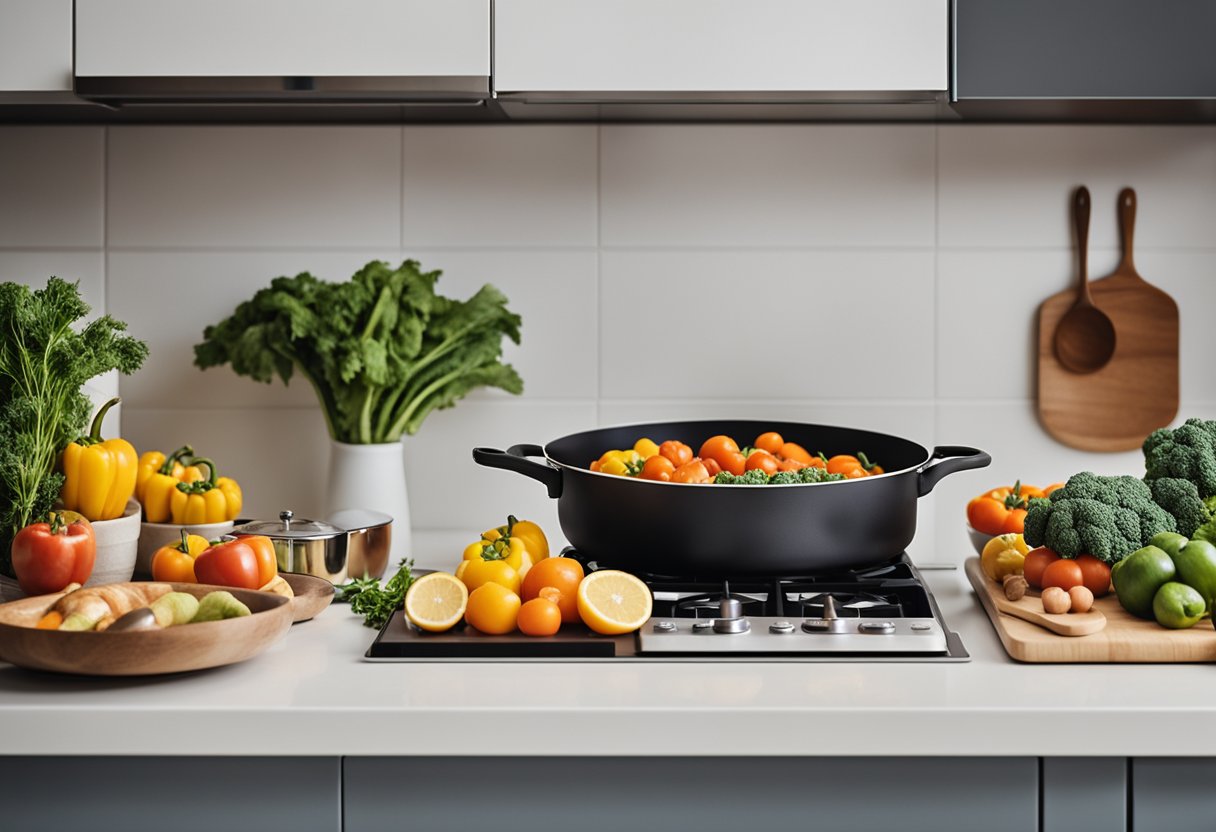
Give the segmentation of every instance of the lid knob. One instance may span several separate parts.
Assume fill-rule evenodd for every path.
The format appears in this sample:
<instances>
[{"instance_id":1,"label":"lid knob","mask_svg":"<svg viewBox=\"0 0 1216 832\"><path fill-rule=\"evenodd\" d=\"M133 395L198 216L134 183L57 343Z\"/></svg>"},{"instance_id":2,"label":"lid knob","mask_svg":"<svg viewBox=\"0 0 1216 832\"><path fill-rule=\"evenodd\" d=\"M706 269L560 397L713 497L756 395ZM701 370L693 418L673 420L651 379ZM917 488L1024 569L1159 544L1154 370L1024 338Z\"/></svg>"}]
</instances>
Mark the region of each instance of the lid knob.
<instances>
[{"instance_id":1,"label":"lid knob","mask_svg":"<svg viewBox=\"0 0 1216 832\"><path fill-rule=\"evenodd\" d=\"M291 510L284 510L280 512L280 519L284 526L284 530L289 530L291 522L294 517L294 512Z\"/></svg>"}]
</instances>

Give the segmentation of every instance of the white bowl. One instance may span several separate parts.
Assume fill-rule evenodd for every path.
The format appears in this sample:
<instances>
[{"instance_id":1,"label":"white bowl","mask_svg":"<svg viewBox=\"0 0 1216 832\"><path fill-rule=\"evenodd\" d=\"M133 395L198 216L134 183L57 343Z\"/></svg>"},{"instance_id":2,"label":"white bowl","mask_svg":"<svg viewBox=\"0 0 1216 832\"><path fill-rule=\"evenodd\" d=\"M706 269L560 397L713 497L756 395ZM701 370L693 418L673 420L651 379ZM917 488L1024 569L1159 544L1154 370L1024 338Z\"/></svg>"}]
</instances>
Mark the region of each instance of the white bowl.
<instances>
[{"instance_id":1,"label":"white bowl","mask_svg":"<svg viewBox=\"0 0 1216 832\"><path fill-rule=\"evenodd\" d=\"M975 529L968 524L966 524L967 533L975 550L977 555L982 554L985 545L991 540L993 536L979 531Z\"/></svg>"},{"instance_id":2,"label":"white bowl","mask_svg":"<svg viewBox=\"0 0 1216 832\"><path fill-rule=\"evenodd\" d=\"M96 556L92 573L85 586L130 581L134 571L141 534L141 512L139 502L132 498L128 503L123 515L116 519L92 522L96 544Z\"/></svg>"},{"instance_id":3,"label":"white bowl","mask_svg":"<svg viewBox=\"0 0 1216 832\"><path fill-rule=\"evenodd\" d=\"M210 541L231 533L234 526L233 520L220 523L185 525L162 523L142 523L141 527L135 571L142 576L150 576L152 560L157 550L166 545L180 542L182 528L189 534L199 535Z\"/></svg>"}]
</instances>

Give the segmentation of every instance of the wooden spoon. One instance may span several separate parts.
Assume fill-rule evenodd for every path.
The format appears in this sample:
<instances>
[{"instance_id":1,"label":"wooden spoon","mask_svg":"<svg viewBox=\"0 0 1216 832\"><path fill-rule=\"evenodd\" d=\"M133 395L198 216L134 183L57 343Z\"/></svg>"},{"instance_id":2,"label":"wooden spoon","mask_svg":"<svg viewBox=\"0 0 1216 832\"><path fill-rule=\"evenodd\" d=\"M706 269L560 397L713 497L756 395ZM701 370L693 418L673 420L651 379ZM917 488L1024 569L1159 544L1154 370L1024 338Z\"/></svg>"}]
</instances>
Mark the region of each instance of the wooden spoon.
<instances>
[{"instance_id":1,"label":"wooden spoon","mask_svg":"<svg viewBox=\"0 0 1216 832\"><path fill-rule=\"evenodd\" d=\"M1107 364L1115 351L1116 335L1111 319L1093 304L1087 270L1087 242L1090 214L1090 196L1087 188L1081 185L1074 194L1073 214L1078 247L1080 280L1076 302L1060 321L1055 332L1054 343L1056 355L1062 365L1073 373L1084 374L1093 373Z\"/></svg>"}]
</instances>

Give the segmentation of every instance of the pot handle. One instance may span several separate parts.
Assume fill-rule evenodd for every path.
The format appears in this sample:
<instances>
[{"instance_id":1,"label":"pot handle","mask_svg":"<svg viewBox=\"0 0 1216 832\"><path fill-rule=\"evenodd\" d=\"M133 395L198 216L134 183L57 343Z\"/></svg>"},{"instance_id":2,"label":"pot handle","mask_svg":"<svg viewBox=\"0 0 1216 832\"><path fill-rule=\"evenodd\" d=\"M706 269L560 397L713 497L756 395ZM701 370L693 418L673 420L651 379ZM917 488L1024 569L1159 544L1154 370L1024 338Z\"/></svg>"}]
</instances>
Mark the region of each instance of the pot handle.
<instances>
[{"instance_id":1,"label":"pot handle","mask_svg":"<svg viewBox=\"0 0 1216 832\"><path fill-rule=\"evenodd\" d=\"M562 489L562 474L560 470L549 465L531 461L528 457L544 457L544 451L541 446L532 444L520 444L509 447L506 451L493 448L480 447L474 448L472 453L474 461L480 465L516 472L539 481L545 485L551 498L561 497Z\"/></svg>"},{"instance_id":2,"label":"pot handle","mask_svg":"<svg viewBox=\"0 0 1216 832\"><path fill-rule=\"evenodd\" d=\"M918 496L923 496L929 493L942 478L954 472L985 467L991 463L991 455L973 447L948 445L935 447L929 461L918 471Z\"/></svg>"}]
</instances>

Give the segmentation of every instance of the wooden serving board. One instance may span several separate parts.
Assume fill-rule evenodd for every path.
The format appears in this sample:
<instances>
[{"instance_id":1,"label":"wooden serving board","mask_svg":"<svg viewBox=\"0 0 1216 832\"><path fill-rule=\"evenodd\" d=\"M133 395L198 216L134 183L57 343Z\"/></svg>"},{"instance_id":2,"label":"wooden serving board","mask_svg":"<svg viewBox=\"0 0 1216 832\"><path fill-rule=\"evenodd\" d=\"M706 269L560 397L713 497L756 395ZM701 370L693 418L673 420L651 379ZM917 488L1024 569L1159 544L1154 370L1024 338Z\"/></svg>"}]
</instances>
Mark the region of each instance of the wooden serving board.
<instances>
[{"instance_id":1,"label":"wooden serving board","mask_svg":"<svg viewBox=\"0 0 1216 832\"><path fill-rule=\"evenodd\" d=\"M1206 620L1187 630L1169 630L1153 622L1136 618L1122 609L1113 593L1095 600L1095 608L1106 616L1107 626L1094 634L1078 637L1060 636L1032 623L997 612L995 598L1004 598L1002 588L983 574L977 558L969 558L965 565L965 572L990 619L1007 653L1015 660L1032 663L1155 663L1216 661L1216 633L1211 622Z\"/></svg>"},{"instance_id":2,"label":"wooden serving board","mask_svg":"<svg viewBox=\"0 0 1216 832\"><path fill-rule=\"evenodd\" d=\"M1146 282L1135 270L1132 255L1136 203L1134 191L1127 187L1120 195L1118 207L1122 241L1122 260L1113 274L1090 284L1094 304L1111 318L1116 334L1115 351L1108 365L1091 374L1077 374L1063 367L1055 356L1054 335L1060 320L1076 300L1076 288L1069 288L1049 298L1040 306L1038 322L1038 408L1040 420L1049 433L1064 444L1084 450L1108 452L1138 449L1149 432L1169 424L1177 414L1179 398L1179 316L1177 304L1166 292Z\"/></svg>"}]
</instances>

